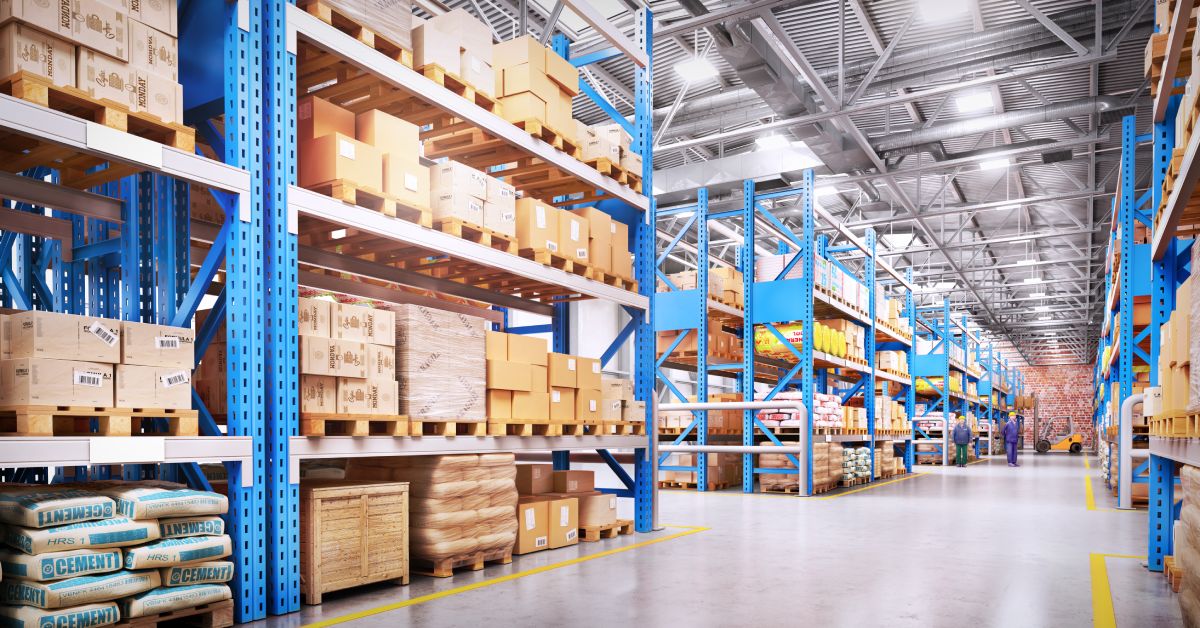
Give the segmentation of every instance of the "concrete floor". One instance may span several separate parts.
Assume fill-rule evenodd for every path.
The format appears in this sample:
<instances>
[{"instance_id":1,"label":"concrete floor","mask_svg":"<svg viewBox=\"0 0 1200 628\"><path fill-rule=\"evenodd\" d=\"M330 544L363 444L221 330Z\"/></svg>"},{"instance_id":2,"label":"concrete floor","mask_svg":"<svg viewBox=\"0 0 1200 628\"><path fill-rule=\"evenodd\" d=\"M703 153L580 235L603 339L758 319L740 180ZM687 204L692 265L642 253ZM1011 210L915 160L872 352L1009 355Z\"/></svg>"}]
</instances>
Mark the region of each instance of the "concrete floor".
<instances>
[{"instance_id":1,"label":"concrete floor","mask_svg":"<svg viewBox=\"0 0 1200 628\"><path fill-rule=\"evenodd\" d=\"M1115 504L1083 457L1022 455L1022 468L1008 468L1002 458L983 461L963 469L920 466L916 476L828 499L664 491L660 500L662 531L517 557L512 564L442 579L415 577L409 587L381 586L325 595L324 605L303 607L303 612L257 624L270 627L341 623L350 626L626 626L919 626L923 628L977 626L1112 626L1094 615L1092 554L1144 556L1146 548L1146 514L1110 510ZM1177 603L1161 575L1148 573L1137 558L1104 558L1116 626L1182 626ZM1088 509L1085 482L1093 482L1095 509ZM1102 612L1105 600L1102 585L1097 598ZM566 561L570 564L528 573ZM375 608L382 612L356 617Z\"/></svg>"}]
</instances>

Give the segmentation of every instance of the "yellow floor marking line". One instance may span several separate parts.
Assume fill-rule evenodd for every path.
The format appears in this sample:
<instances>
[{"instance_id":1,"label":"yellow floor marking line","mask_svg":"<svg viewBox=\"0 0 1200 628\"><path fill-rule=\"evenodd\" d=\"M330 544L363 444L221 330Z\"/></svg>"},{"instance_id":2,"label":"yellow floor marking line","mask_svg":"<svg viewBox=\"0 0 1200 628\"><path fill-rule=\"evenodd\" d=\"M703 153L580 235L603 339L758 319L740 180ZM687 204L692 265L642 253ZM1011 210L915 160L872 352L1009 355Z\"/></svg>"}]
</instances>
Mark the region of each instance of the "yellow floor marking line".
<instances>
[{"instance_id":1,"label":"yellow floor marking line","mask_svg":"<svg viewBox=\"0 0 1200 628\"><path fill-rule=\"evenodd\" d=\"M903 477L883 482L875 482L861 488L851 490L835 494L812 497L815 500L826 500L840 497L904 481L927 475L929 473L923 472L921 473L913 473Z\"/></svg>"},{"instance_id":2,"label":"yellow floor marking line","mask_svg":"<svg viewBox=\"0 0 1200 628\"><path fill-rule=\"evenodd\" d=\"M1145 560L1144 556L1113 554L1091 553L1089 557L1091 577L1093 613L1093 627L1098 628L1116 628L1116 619L1106 564L1106 558L1112 558Z\"/></svg>"},{"instance_id":3,"label":"yellow floor marking line","mask_svg":"<svg viewBox=\"0 0 1200 628\"><path fill-rule=\"evenodd\" d=\"M1094 476L1084 476L1085 492L1085 501L1086 509L1090 511L1103 512L1113 512L1130 513L1145 514L1145 510L1131 509L1133 510L1126 510L1115 508L1097 507L1093 485Z\"/></svg>"},{"instance_id":4,"label":"yellow floor marking line","mask_svg":"<svg viewBox=\"0 0 1200 628\"><path fill-rule=\"evenodd\" d=\"M443 598L465 592L484 588L532 575L538 574L608 556L706 531L711 528L696 526L664 526L674 528L683 528L684 531L671 534L666 536L603 551L535 568L498 577L381 606L304 625L302 628L320 628L336 625Z\"/></svg>"},{"instance_id":5,"label":"yellow floor marking line","mask_svg":"<svg viewBox=\"0 0 1200 628\"><path fill-rule=\"evenodd\" d=\"M1091 469L1090 462L1089 458L1085 455L1083 459L1085 468L1090 470Z\"/></svg>"}]
</instances>

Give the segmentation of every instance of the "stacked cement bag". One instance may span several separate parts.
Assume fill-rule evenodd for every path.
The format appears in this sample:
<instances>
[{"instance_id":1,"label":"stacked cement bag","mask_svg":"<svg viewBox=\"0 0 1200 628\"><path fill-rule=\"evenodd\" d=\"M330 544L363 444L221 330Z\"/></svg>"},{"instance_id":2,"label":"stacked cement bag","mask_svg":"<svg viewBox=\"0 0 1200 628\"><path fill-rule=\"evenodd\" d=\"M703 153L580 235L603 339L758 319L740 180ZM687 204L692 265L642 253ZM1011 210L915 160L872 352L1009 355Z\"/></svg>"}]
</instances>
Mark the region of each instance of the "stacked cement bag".
<instances>
[{"instance_id":1,"label":"stacked cement bag","mask_svg":"<svg viewBox=\"0 0 1200 628\"><path fill-rule=\"evenodd\" d=\"M512 550L517 532L516 508L518 497L515 481L515 457L508 453L352 460L347 463L346 478L352 480L387 480L408 482L410 493L410 550L413 561L434 562L468 556L477 552L496 553Z\"/></svg>"},{"instance_id":2,"label":"stacked cement bag","mask_svg":"<svg viewBox=\"0 0 1200 628\"><path fill-rule=\"evenodd\" d=\"M1200 469L1191 466L1183 465L1180 473L1183 492L1183 501L1180 521L1174 536L1174 553L1176 564L1182 575L1182 581L1179 593L1179 600L1185 625L1189 628L1200 628Z\"/></svg>"}]
</instances>

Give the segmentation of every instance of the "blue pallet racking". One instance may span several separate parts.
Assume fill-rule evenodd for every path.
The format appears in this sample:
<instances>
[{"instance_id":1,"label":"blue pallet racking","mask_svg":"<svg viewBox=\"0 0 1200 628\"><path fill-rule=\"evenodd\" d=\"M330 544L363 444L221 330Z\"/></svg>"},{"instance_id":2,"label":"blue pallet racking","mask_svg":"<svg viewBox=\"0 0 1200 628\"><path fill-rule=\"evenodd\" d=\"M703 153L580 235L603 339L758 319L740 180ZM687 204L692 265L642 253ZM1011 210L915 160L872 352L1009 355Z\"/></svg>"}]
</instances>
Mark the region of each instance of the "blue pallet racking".
<instances>
[{"instance_id":1,"label":"blue pallet racking","mask_svg":"<svg viewBox=\"0 0 1200 628\"><path fill-rule=\"evenodd\" d=\"M867 435L827 435L830 440L865 443L872 447L876 444L875 409L878 381L898 384L893 399L904 400L909 417L913 411L912 380L876 369L876 350L904 351L912 366L912 342L877 324L877 271L881 268L888 272L903 291L904 315L913 320L911 274L901 275L875 255L876 235L870 228L862 238L839 227L839 234L850 244L830 247L827 236L816 236L816 210L813 203L814 175L806 170L798 187L757 193L753 181L744 181L738 208L711 212L707 189L698 189L696 203L655 210L653 223L669 215L686 218L682 227L656 256L654 273L666 289L658 293L652 323L654 331L678 331L678 335L655 360L656 375L670 396L686 402L686 395L669 379L663 367L697 372L696 399L708 400L707 374L735 378L738 392L747 401L760 396L769 401L785 389L799 389L809 413L808 424L800 429L813 433L812 413L815 392L838 393L844 404L854 399L862 403L867 415ZM728 220L742 228L737 265L743 280L744 307L740 310L709 298L709 223ZM844 318L864 329L864 364L816 351L812 330L817 319ZM866 287L869 298L865 316L813 283L817 264L835 265ZM690 230L696 229L697 288L681 290L660 268ZM711 364L706 342L710 317L741 331L743 352L739 363ZM781 238L781 253L796 252L777 277L759 282L755 276L756 233L761 228ZM785 439L760 421L753 410L743 411L741 445L752 446L758 441L782 447ZM791 350L794 360L782 361L755 355L755 327L765 329ZM672 441L673 446L693 438L699 446L709 444L707 412L694 409L692 422ZM799 209L800 232L794 231L775 216L767 206L782 200L795 200ZM787 473L783 469L755 467L753 454L742 454L742 491L753 492L756 474ZM708 489L706 453L699 453L695 467L666 466L667 454L658 457L659 469L694 472L697 476L697 490ZM694 332L698 344L695 365L671 360L676 348ZM801 483L799 495L812 494L812 438L808 438L807 462L788 454L792 464L809 471ZM804 326L802 347L795 347L785 340L776 325L795 322ZM854 251L863 257L861 272L853 272L837 256ZM908 443L907 436L887 436L887 440ZM762 395L755 393L755 384L771 387ZM800 269L801 278L785 278L794 268ZM912 458L906 445L906 461Z\"/></svg>"},{"instance_id":2,"label":"blue pallet racking","mask_svg":"<svg viewBox=\"0 0 1200 628\"><path fill-rule=\"evenodd\" d=\"M551 289L566 298L595 297L624 307L630 319L601 358L607 363L625 343L633 342L637 398L645 400L653 417L653 338L647 318L653 299L651 200L588 167L284 0L226 2L213 10L197 0L180 0L178 15L186 119L207 151L182 151L13 98L0 95L0 132L29 139L30 152L7 168L26 176L0 175L6 202L4 214L21 214L0 231L0 303L7 307L50 310L188 326L205 294L216 295L212 311L197 331L197 362L224 324L229 373L227 426L223 431L193 392L201 418L201 437L145 438L141 452L114 460L98 439L82 437L0 439L0 466L4 480L47 481L68 476L45 468L75 467L74 477L105 477L108 464L125 463L125 476L179 478L202 488L210 485L196 463L226 462L231 508L229 521L237 568L233 587L239 623L299 610L299 461L305 458L407 455L495 451L554 451L557 466L568 465L571 450L600 450L624 485L607 491L634 500L638 531L655 528L652 436L431 438L299 437L296 297L301 286L398 303L399 290L302 271L303 266L339 271L393 285L406 285L553 316L554 346L564 349L569 322L565 306L420 275L301 245L300 229L315 222L372 234L392 244L420 248L432 256L469 261L525 282L526 290ZM296 108L301 47L328 55L507 143L512 149L550 164L592 191L558 200L573 207L594 204L629 225L638 291L616 287L296 188ZM623 56L634 63L635 104L631 123L581 78L581 90L631 133L633 150L643 156L642 185L652 190L651 11L638 10L632 40L616 33L626 43L571 61L578 66ZM98 165L81 180L96 183L88 193L60 186L54 160L79 157ZM190 194L210 194L225 214L220 226L195 221L190 212ZM633 450L632 478L609 451ZM570 42L558 35L554 50L568 58Z\"/></svg>"}]
</instances>

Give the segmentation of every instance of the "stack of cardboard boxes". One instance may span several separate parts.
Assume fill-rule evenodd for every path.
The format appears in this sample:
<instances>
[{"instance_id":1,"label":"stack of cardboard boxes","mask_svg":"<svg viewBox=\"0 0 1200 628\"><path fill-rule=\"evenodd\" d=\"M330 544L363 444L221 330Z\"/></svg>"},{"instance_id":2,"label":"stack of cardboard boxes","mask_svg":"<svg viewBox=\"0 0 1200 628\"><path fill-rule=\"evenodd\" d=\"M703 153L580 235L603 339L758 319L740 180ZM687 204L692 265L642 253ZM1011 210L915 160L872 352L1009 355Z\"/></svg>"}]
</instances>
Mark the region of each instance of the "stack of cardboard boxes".
<instances>
[{"instance_id":1,"label":"stack of cardboard boxes","mask_svg":"<svg viewBox=\"0 0 1200 628\"><path fill-rule=\"evenodd\" d=\"M487 228L497 233L511 237L516 237L516 203L515 190L512 186L471 167L451 160L433 166L431 176L433 204L433 219L438 220L457 219L474 226Z\"/></svg>"},{"instance_id":2,"label":"stack of cardboard boxes","mask_svg":"<svg viewBox=\"0 0 1200 628\"><path fill-rule=\"evenodd\" d=\"M728 360L737 362L743 359L743 343L740 335L727 332L723 328L720 321L716 319L710 319L706 336L708 348L708 356L710 360ZM663 355L679 335L684 332L677 330L657 332L657 351L659 355ZM692 330L674 350L673 354L695 354L698 349L697 334Z\"/></svg>"},{"instance_id":3,"label":"stack of cardboard boxes","mask_svg":"<svg viewBox=\"0 0 1200 628\"><path fill-rule=\"evenodd\" d=\"M524 36L494 45L495 86L505 119L516 124L535 119L574 145L577 141L577 125L573 117L572 100L579 92L579 70L569 62L531 36Z\"/></svg>"},{"instance_id":4,"label":"stack of cardboard boxes","mask_svg":"<svg viewBox=\"0 0 1200 628\"><path fill-rule=\"evenodd\" d=\"M395 314L390 311L318 299L300 298L298 305L300 325L300 412L305 413L335 413L345 415L395 415L399 413L398 399L399 395L395 364Z\"/></svg>"},{"instance_id":5,"label":"stack of cardboard boxes","mask_svg":"<svg viewBox=\"0 0 1200 628\"><path fill-rule=\"evenodd\" d=\"M400 383L400 413L414 420L478 423L486 423L486 378L485 333L488 323L482 318L431 308L421 305L405 304L396 307L396 336L395 347L397 379Z\"/></svg>"},{"instance_id":6,"label":"stack of cardboard boxes","mask_svg":"<svg viewBox=\"0 0 1200 628\"><path fill-rule=\"evenodd\" d=\"M583 160L588 161L595 159L606 159L623 170L640 178L642 174L642 157L631 149L632 138L619 123L588 126L578 123L578 133L583 146Z\"/></svg>"},{"instance_id":7,"label":"stack of cardboard boxes","mask_svg":"<svg viewBox=\"0 0 1200 628\"><path fill-rule=\"evenodd\" d=\"M516 200L516 238L522 251L547 251L561 258L588 265L626 280L633 280L633 265L628 243L629 239L628 226L596 208L589 208L568 212L529 197Z\"/></svg>"},{"instance_id":8,"label":"stack of cardboard boxes","mask_svg":"<svg viewBox=\"0 0 1200 628\"><path fill-rule=\"evenodd\" d=\"M29 311L0 315L0 405L94 406L98 407L190 409L194 333L189 329L48 312Z\"/></svg>"},{"instance_id":9,"label":"stack of cardboard boxes","mask_svg":"<svg viewBox=\"0 0 1200 628\"><path fill-rule=\"evenodd\" d=\"M621 221L612 219L610 215L596 207L588 207L570 212L587 222L587 246L588 250L587 261L593 268L624 279L633 279L632 260L629 249L629 237L628 226Z\"/></svg>"},{"instance_id":10,"label":"stack of cardboard boxes","mask_svg":"<svg viewBox=\"0 0 1200 628\"><path fill-rule=\"evenodd\" d=\"M412 37L414 68L420 71L437 68L470 86L477 92L491 97L495 95L493 88L501 74L493 70L494 55L491 29L464 9L459 8L426 20L412 17Z\"/></svg>"},{"instance_id":11,"label":"stack of cardboard boxes","mask_svg":"<svg viewBox=\"0 0 1200 628\"><path fill-rule=\"evenodd\" d=\"M1190 364L1191 354L1191 346L1194 341L1191 325L1194 280L1190 276L1176 291L1176 307L1168 321L1160 327L1159 378L1162 391L1161 411L1155 416L1171 416L1191 411L1196 404L1200 403L1200 399L1189 399L1192 376Z\"/></svg>"},{"instance_id":12,"label":"stack of cardboard boxes","mask_svg":"<svg viewBox=\"0 0 1200 628\"><path fill-rule=\"evenodd\" d=\"M178 81L178 56L176 2L145 2L129 3L124 0L77 0L73 2L4 2L0 7L0 75L8 76L19 71L27 71L46 78L54 85L79 88L96 100L103 99L124 105L130 111L148 114L170 123L182 123L182 89Z\"/></svg>"},{"instance_id":13,"label":"stack of cardboard boxes","mask_svg":"<svg viewBox=\"0 0 1200 628\"><path fill-rule=\"evenodd\" d=\"M742 476L741 455L733 454L711 454L706 454L707 474L707 486L709 490L740 484ZM694 471L664 470L659 472L659 477L661 482L687 485L698 485L698 474ZM674 454L669 458L666 466L698 467L698 454Z\"/></svg>"},{"instance_id":14,"label":"stack of cardboard boxes","mask_svg":"<svg viewBox=\"0 0 1200 628\"><path fill-rule=\"evenodd\" d=\"M605 422L644 422L646 418L646 407L645 402L636 400L634 396L635 392L632 380L625 378L603 377L601 384L601 406L600 421Z\"/></svg>"},{"instance_id":15,"label":"stack of cardboard boxes","mask_svg":"<svg viewBox=\"0 0 1200 628\"><path fill-rule=\"evenodd\" d=\"M876 367L894 374L898 374L902 377L908 376L908 361L906 353L901 351L877 351L876 356Z\"/></svg>"},{"instance_id":16,"label":"stack of cardboard boxes","mask_svg":"<svg viewBox=\"0 0 1200 628\"><path fill-rule=\"evenodd\" d=\"M579 539L578 532L580 525L580 501L592 498L592 494L579 491L556 493L555 475L562 472L554 472L551 464L519 464L516 468L516 484L519 495L517 514L518 532L515 554L524 554L547 549L555 549L577 544ZM597 508L607 504L587 503L589 518L606 514L607 508ZM577 490L582 487L577 477L574 486ZM578 476L591 472L573 472ZM612 516L615 522L615 509Z\"/></svg>"},{"instance_id":17,"label":"stack of cardboard boxes","mask_svg":"<svg viewBox=\"0 0 1200 628\"><path fill-rule=\"evenodd\" d=\"M299 99L297 106L298 182L301 187L314 188L337 182L346 182L370 192L385 194L408 206L427 209L430 205L430 174L428 168L420 164L421 147L417 126L378 110L370 110L357 114L318 97L309 96Z\"/></svg>"},{"instance_id":18,"label":"stack of cardboard boxes","mask_svg":"<svg viewBox=\"0 0 1200 628\"><path fill-rule=\"evenodd\" d=\"M524 422L535 421L548 422L550 417L550 402L548 370L549 361L548 346L544 339L522 335L488 331L486 337L487 381L487 416L489 420L501 423L508 421Z\"/></svg>"}]
</instances>

